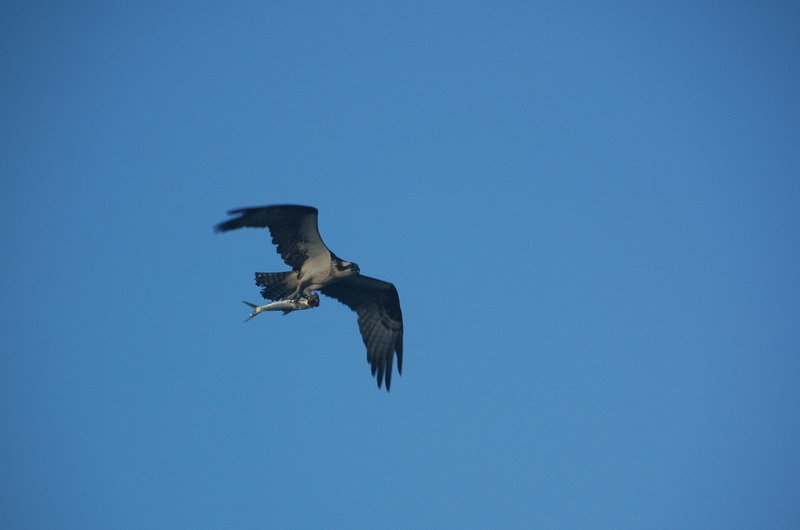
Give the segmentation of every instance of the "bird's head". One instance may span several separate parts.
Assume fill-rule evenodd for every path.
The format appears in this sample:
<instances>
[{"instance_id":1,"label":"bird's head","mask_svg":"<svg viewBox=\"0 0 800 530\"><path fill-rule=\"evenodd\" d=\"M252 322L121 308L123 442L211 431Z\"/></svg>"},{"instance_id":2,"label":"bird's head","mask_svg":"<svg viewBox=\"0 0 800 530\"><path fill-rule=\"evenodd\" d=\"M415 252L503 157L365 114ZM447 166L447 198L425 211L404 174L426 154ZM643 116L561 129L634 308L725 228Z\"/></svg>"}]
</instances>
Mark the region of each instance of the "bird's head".
<instances>
[{"instance_id":1,"label":"bird's head","mask_svg":"<svg viewBox=\"0 0 800 530\"><path fill-rule=\"evenodd\" d=\"M359 274L360 272L359 266L356 263L344 261L337 257L335 260L335 265L337 270L341 272L348 272L348 271L352 274Z\"/></svg>"}]
</instances>

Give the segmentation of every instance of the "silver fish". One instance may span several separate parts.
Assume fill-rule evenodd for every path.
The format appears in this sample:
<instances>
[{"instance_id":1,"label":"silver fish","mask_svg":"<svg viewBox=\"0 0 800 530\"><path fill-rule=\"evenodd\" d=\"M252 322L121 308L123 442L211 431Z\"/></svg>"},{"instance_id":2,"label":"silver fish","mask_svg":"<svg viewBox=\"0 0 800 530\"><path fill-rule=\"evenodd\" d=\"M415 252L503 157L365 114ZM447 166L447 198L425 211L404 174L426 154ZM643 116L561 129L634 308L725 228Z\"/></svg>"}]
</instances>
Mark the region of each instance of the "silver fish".
<instances>
[{"instance_id":1,"label":"silver fish","mask_svg":"<svg viewBox=\"0 0 800 530\"><path fill-rule=\"evenodd\" d=\"M281 311L285 315L293 311L309 309L319 306L320 302L319 293L313 293L307 298L301 298L297 300L281 300L272 302L261 306L245 301L242 302L254 309L245 321L246 322L262 312L267 311Z\"/></svg>"}]
</instances>

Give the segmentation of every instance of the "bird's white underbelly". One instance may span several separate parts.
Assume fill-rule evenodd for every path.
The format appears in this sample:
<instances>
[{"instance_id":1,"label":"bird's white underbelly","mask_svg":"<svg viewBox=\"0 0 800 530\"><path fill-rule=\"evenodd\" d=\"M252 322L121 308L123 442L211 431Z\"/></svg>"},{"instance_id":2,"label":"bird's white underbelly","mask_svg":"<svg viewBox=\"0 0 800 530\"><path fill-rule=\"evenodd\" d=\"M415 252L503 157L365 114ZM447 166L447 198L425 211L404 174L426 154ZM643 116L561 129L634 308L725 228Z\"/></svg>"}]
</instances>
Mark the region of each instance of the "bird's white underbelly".
<instances>
[{"instance_id":1,"label":"bird's white underbelly","mask_svg":"<svg viewBox=\"0 0 800 530\"><path fill-rule=\"evenodd\" d=\"M320 288L334 279L332 272L331 262L329 257L325 255L320 255L308 260L304 263L300 273L300 282L307 284L307 288L311 290Z\"/></svg>"}]
</instances>

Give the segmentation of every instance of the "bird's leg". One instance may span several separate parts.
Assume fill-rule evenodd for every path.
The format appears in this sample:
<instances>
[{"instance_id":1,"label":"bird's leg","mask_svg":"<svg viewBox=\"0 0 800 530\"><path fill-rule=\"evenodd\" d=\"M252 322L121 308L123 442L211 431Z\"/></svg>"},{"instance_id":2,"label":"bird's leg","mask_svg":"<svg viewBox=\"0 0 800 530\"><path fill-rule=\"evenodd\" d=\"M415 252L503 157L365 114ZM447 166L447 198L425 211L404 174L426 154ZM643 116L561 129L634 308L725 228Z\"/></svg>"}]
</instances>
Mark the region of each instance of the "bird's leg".
<instances>
[{"instance_id":1,"label":"bird's leg","mask_svg":"<svg viewBox=\"0 0 800 530\"><path fill-rule=\"evenodd\" d=\"M308 285L307 281L303 277L302 271L296 271L296 281L297 279L296 287L293 293L285 299L290 301L295 302L301 297L301 293L305 291Z\"/></svg>"},{"instance_id":2,"label":"bird's leg","mask_svg":"<svg viewBox=\"0 0 800 530\"><path fill-rule=\"evenodd\" d=\"M295 290L287 299L293 302L295 302L299 300L301 296L305 294L308 291L307 286L309 285L301 280L299 280L297 286Z\"/></svg>"},{"instance_id":3,"label":"bird's leg","mask_svg":"<svg viewBox=\"0 0 800 530\"><path fill-rule=\"evenodd\" d=\"M293 293L286 298L288 300L293 302L297 301L300 297L300 293L301 291L299 287Z\"/></svg>"},{"instance_id":4,"label":"bird's leg","mask_svg":"<svg viewBox=\"0 0 800 530\"><path fill-rule=\"evenodd\" d=\"M299 281L297 287L295 290L287 299L293 302L297 302L301 297L309 298L311 295L311 291L308 287L312 284Z\"/></svg>"}]
</instances>

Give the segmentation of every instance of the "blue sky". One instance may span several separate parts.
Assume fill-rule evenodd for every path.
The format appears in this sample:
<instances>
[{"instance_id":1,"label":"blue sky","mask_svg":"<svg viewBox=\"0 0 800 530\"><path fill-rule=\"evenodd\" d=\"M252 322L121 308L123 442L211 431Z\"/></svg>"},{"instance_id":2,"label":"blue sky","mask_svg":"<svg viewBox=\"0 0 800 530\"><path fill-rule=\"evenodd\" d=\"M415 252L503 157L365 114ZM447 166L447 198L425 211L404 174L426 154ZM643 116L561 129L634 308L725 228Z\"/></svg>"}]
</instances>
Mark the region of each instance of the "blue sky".
<instances>
[{"instance_id":1,"label":"blue sky","mask_svg":"<svg viewBox=\"0 0 800 530\"><path fill-rule=\"evenodd\" d=\"M0 526L7 528L723 528L797 528L800 524L800 274L800 12L791 2L402 2L142 3L127 5L19 2L3 6L1 110L2 331L0 335ZM259 301L252 272L285 270L264 230L211 233L229 208L293 202L319 207L321 235L339 256L359 263L362 272L397 284L406 328L404 373L386 394L371 379L353 313L330 298L315 310L242 322L249 311L240 300Z\"/></svg>"}]
</instances>

